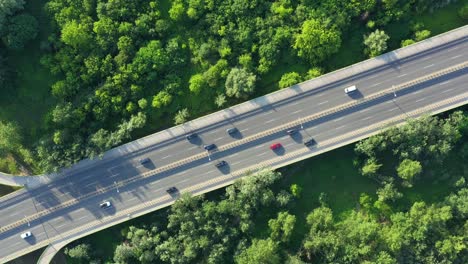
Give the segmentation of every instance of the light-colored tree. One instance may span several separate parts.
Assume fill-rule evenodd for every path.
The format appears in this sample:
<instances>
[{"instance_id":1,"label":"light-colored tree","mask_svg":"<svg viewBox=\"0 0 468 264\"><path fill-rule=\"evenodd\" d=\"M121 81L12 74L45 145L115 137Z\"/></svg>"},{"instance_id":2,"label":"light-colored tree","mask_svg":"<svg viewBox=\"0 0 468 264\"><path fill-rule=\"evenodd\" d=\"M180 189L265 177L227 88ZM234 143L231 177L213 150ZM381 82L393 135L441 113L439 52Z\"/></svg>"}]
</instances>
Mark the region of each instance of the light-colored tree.
<instances>
[{"instance_id":1,"label":"light-colored tree","mask_svg":"<svg viewBox=\"0 0 468 264\"><path fill-rule=\"evenodd\" d=\"M226 95L230 97L241 98L247 98L247 96L253 93L255 88L255 84L256 76L253 74L242 68L233 68L229 73L227 77L225 85L226 91Z\"/></svg>"},{"instance_id":2,"label":"light-colored tree","mask_svg":"<svg viewBox=\"0 0 468 264\"><path fill-rule=\"evenodd\" d=\"M415 177L415 176L419 175L422 171L422 167L419 161L416 161L408 159L404 159L399 165L397 169L398 176L406 181L411 185Z\"/></svg>"},{"instance_id":3,"label":"light-colored tree","mask_svg":"<svg viewBox=\"0 0 468 264\"><path fill-rule=\"evenodd\" d=\"M227 100L225 94L218 94L215 99L215 103L218 108L220 108L224 106L226 104Z\"/></svg>"},{"instance_id":4,"label":"light-colored tree","mask_svg":"<svg viewBox=\"0 0 468 264\"><path fill-rule=\"evenodd\" d=\"M179 110L176 114L174 118L174 123L177 125L181 125L179 124L185 123L190 115L188 109L186 108L182 108L184 109Z\"/></svg>"},{"instance_id":5,"label":"light-colored tree","mask_svg":"<svg viewBox=\"0 0 468 264\"><path fill-rule=\"evenodd\" d=\"M364 37L364 43L367 47L366 52L371 56L369 57L374 57L379 55L383 53L387 48L387 41L388 41L390 37L382 30L377 29L375 31Z\"/></svg>"},{"instance_id":6,"label":"light-colored tree","mask_svg":"<svg viewBox=\"0 0 468 264\"><path fill-rule=\"evenodd\" d=\"M281 258L279 254L279 248L278 244L270 239L266 239L260 240L255 239L252 241L252 245L243 251L237 256L235 258L235 262L238 264L250 264L254 263L271 264L281 264Z\"/></svg>"},{"instance_id":7,"label":"light-colored tree","mask_svg":"<svg viewBox=\"0 0 468 264\"><path fill-rule=\"evenodd\" d=\"M430 37L431 33L429 30L422 30L415 32L415 41L417 42L421 41Z\"/></svg>"},{"instance_id":8,"label":"light-colored tree","mask_svg":"<svg viewBox=\"0 0 468 264\"><path fill-rule=\"evenodd\" d=\"M401 47L405 47L413 44L416 42L412 39L405 39L407 40L403 40L401 43Z\"/></svg>"},{"instance_id":9,"label":"light-colored tree","mask_svg":"<svg viewBox=\"0 0 468 264\"><path fill-rule=\"evenodd\" d=\"M284 243L288 243L291 237L296 221L296 216L292 215L287 212L279 212L277 218L275 219L271 219L268 221L268 225L270 229L270 238L274 241L280 241Z\"/></svg>"},{"instance_id":10,"label":"light-colored tree","mask_svg":"<svg viewBox=\"0 0 468 264\"><path fill-rule=\"evenodd\" d=\"M64 253L70 257L76 259L80 261L85 261L90 259L91 250L91 246L88 244L80 244L70 248L65 248Z\"/></svg>"}]
</instances>

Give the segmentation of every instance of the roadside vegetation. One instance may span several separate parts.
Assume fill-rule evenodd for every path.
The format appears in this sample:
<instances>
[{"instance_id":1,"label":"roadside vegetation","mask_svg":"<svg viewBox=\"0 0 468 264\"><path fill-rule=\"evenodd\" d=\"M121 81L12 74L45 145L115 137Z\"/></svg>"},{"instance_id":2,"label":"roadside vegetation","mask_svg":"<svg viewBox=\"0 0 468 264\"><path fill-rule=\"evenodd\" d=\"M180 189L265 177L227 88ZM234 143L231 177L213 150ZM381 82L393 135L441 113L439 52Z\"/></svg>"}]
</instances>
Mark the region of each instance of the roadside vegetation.
<instances>
[{"instance_id":1,"label":"roadside vegetation","mask_svg":"<svg viewBox=\"0 0 468 264\"><path fill-rule=\"evenodd\" d=\"M21 139L21 153L14 148L0 157L7 159L10 154L28 168L31 173L40 173L68 166L86 157L95 157L110 148L132 139L191 119L230 105L318 76L322 74L465 24L467 0L451 1L354 1L341 0L311 1L236 1L232 0L188 1L157 1L49 0L44 5L39 1L6 0L0 11L1 50L0 55L0 122L16 126ZM10 165L5 172L13 173L15 169Z\"/></svg>"},{"instance_id":2,"label":"roadside vegetation","mask_svg":"<svg viewBox=\"0 0 468 264\"><path fill-rule=\"evenodd\" d=\"M264 171L256 175L246 177L226 189L205 196L191 197L185 194L170 208L139 218L88 237L69 246L65 251L72 263L87 263L93 260L103 263L308 263L466 263L468 259L468 243L466 235L468 214L468 186L467 180L468 137L468 113L457 112L439 117L423 117L350 146L327 153L285 168L278 172ZM74 250L80 251L80 257L69 253ZM108 242L105 249L99 247L104 241Z\"/></svg>"}]
</instances>

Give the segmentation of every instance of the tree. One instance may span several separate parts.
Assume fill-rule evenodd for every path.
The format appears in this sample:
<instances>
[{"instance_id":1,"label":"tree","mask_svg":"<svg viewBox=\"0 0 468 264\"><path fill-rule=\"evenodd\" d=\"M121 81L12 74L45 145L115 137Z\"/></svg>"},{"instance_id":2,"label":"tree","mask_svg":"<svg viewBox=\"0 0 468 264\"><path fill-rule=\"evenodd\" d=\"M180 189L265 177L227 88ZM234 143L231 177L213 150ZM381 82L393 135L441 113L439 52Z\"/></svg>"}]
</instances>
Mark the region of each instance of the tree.
<instances>
[{"instance_id":1,"label":"tree","mask_svg":"<svg viewBox=\"0 0 468 264\"><path fill-rule=\"evenodd\" d=\"M459 8L458 14L461 18L467 20L468 18L468 4L465 4L460 10Z\"/></svg>"},{"instance_id":2,"label":"tree","mask_svg":"<svg viewBox=\"0 0 468 264\"><path fill-rule=\"evenodd\" d=\"M301 76L296 72L291 72L283 74L279 82L279 88L285 88L291 86L300 82L301 80Z\"/></svg>"},{"instance_id":3,"label":"tree","mask_svg":"<svg viewBox=\"0 0 468 264\"><path fill-rule=\"evenodd\" d=\"M190 115L187 108L182 108L184 109L179 110L176 114L174 118L174 122L177 126L178 125L185 123Z\"/></svg>"},{"instance_id":4,"label":"tree","mask_svg":"<svg viewBox=\"0 0 468 264\"><path fill-rule=\"evenodd\" d=\"M289 194L286 190L285 192L284 190L279 192L276 198L276 200L279 206L283 207L287 205L291 200L292 199L291 194Z\"/></svg>"},{"instance_id":5,"label":"tree","mask_svg":"<svg viewBox=\"0 0 468 264\"><path fill-rule=\"evenodd\" d=\"M85 261L90 259L91 257L91 246L88 244L80 244L70 248L65 248L64 253L70 257L81 261Z\"/></svg>"},{"instance_id":6,"label":"tree","mask_svg":"<svg viewBox=\"0 0 468 264\"><path fill-rule=\"evenodd\" d=\"M38 25L37 21L33 16L26 14L23 14L12 17L8 24L7 30L7 34L3 37L3 41L6 46L11 49L15 50L19 50L23 48L26 43L30 40L34 39L37 35L38 29Z\"/></svg>"},{"instance_id":7,"label":"tree","mask_svg":"<svg viewBox=\"0 0 468 264\"><path fill-rule=\"evenodd\" d=\"M67 103L56 105L56 106L52 112L52 120L53 122L61 125L65 125L71 121L73 117L73 107L71 103L67 101Z\"/></svg>"},{"instance_id":8,"label":"tree","mask_svg":"<svg viewBox=\"0 0 468 264\"><path fill-rule=\"evenodd\" d=\"M397 170L398 176L406 181L411 184L414 179L414 177L421 173L422 171L422 167L419 161L415 161L408 159L406 159L401 162L397 168Z\"/></svg>"},{"instance_id":9,"label":"tree","mask_svg":"<svg viewBox=\"0 0 468 264\"><path fill-rule=\"evenodd\" d=\"M86 24L80 23L75 20L71 20L64 25L62 29L61 36L61 40L66 44L71 46L75 48L83 48L88 47L91 43L92 38L91 34L90 29Z\"/></svg>"},{"instance_id":10,"label":"tree","mask_svg":"<svg viewBox=\"0 0 468 264\"><path fill-rule=\"evenodd\" d=\"M415 41L418 42L428 38L429 36L430 38L431 32L428 30L423 30L415 32Z\"/></svg>"},{"instance_id":11,"label":"tree","mask_svg":"<svg viewBox=\"0 0 468 264\"><path fill-rule=\"evenodd\" d=\"M296 217L286 212L280 212L279 211L277 219L271 219L268 221L268 225L270 229L270 238L274 241L280 241L284 243L288 243L291 237L294 226L296 221Z\"/></svg>"},{"instance_id":12,"label":"tree","mask_svg":"<svg viewBox=\"0 0 468 264\"><path fill-rule=\"evenodd\" d=\"M341 45L341 33L336 29L327 25L321 21L314 19L304 21L300 34L296 35L293 48L297 50L299 56L305 58L311 63L319 63L332 54L337 52Z\"/></svg>"},{"instance_id":13,"label":"tree","mask_svg":"<svg viewBox=\"0 0 468 264\"><path fill-rule=\"evenodd\" d=\"M242 68L232 68L227 77L225 85L226 91L226 95L230 97L241 98L246 99L248 95L254 93L256 76L253 74Z\"/></svg>"},{"instance_id":14,"label":"tree","mask_svg":"<svg viewBox=\"0 0 468 264\"><path fill-rule=\"evenodd\" d=\"M206 86L206 83L204 79L202 74L194 74L196 75L192 75L189 81L190 85L189 84L189 89L192 93L197 94L199 94L202 89Z\"/></svg>"},{"instance_id":15,"label":"tree","mask_svg":"<svg viewBox=\"0 0 468 264\"><path fill-rule=\"evenodd\" d=\"M138 104L139 108L143 110L144 108L145 110L148 104L147 99L143 98L142 97L139 101L138 99Z\"/></svg>"},{"instance_id":16,"label":"tree","mask_svg":"<svg viewBox=\"0 0 468 264\"><path fill-rule=\"evenodd\" d=\"M24 4L24 0L1 0L0 3L0 35L3 31L6 19L17 11L23 9Z\"/></svg>"},{"instance_id":17,"label":"tree","mask_svg":"<svg viewBox=\"0 0 468 264\"><path fill-rule=\"evenodd\" d=\"M8 123L0 121L0 152L12 152L18 149L21 145L22 137L18 126L12 123Z\"/></svg>"},{"instance_id":18,"label":"tree","mask_svg":"<svg viewBox=\"0 0 468 264\"><path fill-rule=\"evenodd\" d=\"M239 264L250 264L254 263L271 264L277 264L281 263L281 258L279 254L279 249L278 244L270 239L257 240L255 239L249 247L241 252L239 255L235 257L235 262Z\"/></svg>"},{"instance_id":19,"label":"tree","mask_svg":"<svg viewBox=\"0 0 468 264\"><path fill-rule=\"evenodd\" d=\"M132 263L132 262L136 260L136 253L134 248L130 246L125 244L122 244L117 246L115 250L113 259L115 263L120 264Z\"/></svg>"},{"instance_id":20,"label":"tree","mask_svg":"<svg viewBox=\"0 0 468 264\"><path fill-rule=\"evenodd\" d=\"M414 40L410 39L406 39L407 40L403 40L401 43L401 47L405 47L413 44L416 43Z\"/></svg>"},{"instance_id":21,"label":"tree","mask_svg":"<svg viewBox=\"0 0 468 264\"><path fill-rule=\"evenodd\" d=\"M362 175L368 177L372 177L376 175L377 175L378 171L382 165L383 164L379 164L377 160L374 158L369 158L364 165L361 170Z\"/></svg>"},{"instance_id":22,"label":"tree","mask_svg":"<svg viewBox=\"0 0 468 264\"><path fill-rule=\"evenodd\" d=\"M313 68L308 70L307 74L306 75L306 79L313 79L318 77L322 75L323 73L322 74L322 69L318 68L319 67L315 67Z\"/></svg>"},{"instance_id":23,"label":"tree","mask_svg":"<svg viewBox=\"0 0 468 264\"><path fill-rule=\"evenodd\" d=\"M367 47L366 52L371 56L369 57L374 57L379 55L383 53L387 48L387 41L389 40L389 36L382 30L377 29L373 32L367 36L364 37L364 43Z\"/></svg>"},{"instance_id":24,"label":"tree","mask_svg":"<svg viewBox=\"0 0 468 264\"><path fill-rule=\"evenodd\" d=\"M377 190L378 200L383 202L387 201L391 201L393 202L403 197L403 194L399 192L398 191L395 187L393 183L394 182L388 182L382 187Z\"/></svg>"},{"instance_id":25,"label":"tree","mask_svg":"<svg viewBox=\"0 0 468 264\"><path fill-rule=\"evenodd\" d=\"M295 197L298 198L300 198L302 191L302 187L300 187L300 186L296 184L292 184L290 187L291 194Z\"/></svg>"},{"instance_id":26,"label":"tree","mask_svg":"<svg viewBox=\"0 0 468 264\"><path fill-rule=\"evenodd\" d=\"M227 100L225 94L218 94L215 99L215 103L218 108L220 108L224 106L227 102Z\"/></svg>"},{"instance_id":27,"label":"tree","mask_svg":"<svg viewBox=\"0 0 468 264\"><path fill-rule=\"evenodd\" d=\"M158 94L153 97L152 104L153 107L158 109L168 105L172 102L172 98L171 94L165 91L159 91Z\"/></svg>"}]
</instances>

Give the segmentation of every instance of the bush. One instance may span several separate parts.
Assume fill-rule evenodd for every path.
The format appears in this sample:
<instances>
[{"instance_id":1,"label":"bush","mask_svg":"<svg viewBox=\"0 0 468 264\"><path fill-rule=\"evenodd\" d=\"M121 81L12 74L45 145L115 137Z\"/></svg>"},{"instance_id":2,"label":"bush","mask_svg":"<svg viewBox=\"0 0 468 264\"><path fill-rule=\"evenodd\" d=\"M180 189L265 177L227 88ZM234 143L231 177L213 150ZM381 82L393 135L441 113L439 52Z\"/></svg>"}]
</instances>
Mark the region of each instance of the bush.
<instances>
[{"instance_id":1,"label":"bush","mask_svg":"<svg viewBox=\"0 0 468 264\"><path fill-rule=\"evenodd\" d=\"M287 73L284 73L279 82L279 88L284 88L289 87L300 82L301 80L301 76L296 72L291 72Z\"/></svg>"}]
</instances>

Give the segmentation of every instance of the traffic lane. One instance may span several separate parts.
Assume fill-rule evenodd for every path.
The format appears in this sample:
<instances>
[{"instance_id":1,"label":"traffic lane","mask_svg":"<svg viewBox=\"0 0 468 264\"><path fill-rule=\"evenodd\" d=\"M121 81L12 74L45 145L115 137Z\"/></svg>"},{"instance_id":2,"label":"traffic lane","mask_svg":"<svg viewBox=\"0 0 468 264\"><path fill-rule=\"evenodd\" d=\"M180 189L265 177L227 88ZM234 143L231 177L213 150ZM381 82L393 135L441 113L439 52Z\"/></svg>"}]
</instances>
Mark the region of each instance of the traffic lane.
<instances>
[{"instance_id":1,"label":"traffic lane","mask_svg":"<svg viewBox=\"0 0 468 264\"><path fill-rule=\"evenodd\" d=\"M365 96L369 94L377 92L379 90L387 89L400 84L412 81L416 78L430 74L450 67L468 61L468 49L467 47L465 54L461 54L453 56L446 56L432 60L426 60L421 62L421 66L416 69L413 68L409 69L402 68L396 69L392 72L388 72L383 76L369 80L363 80L356 83L356 86L363 95ZM343 89L349 86L344 85L339 88ZM400 75L396 75L397 72Z\"/></svg>"},{"instance_id":2,"label":"traffic lane","mask_svg":"<svg viewBox=\"0 0 468 264\"><path fill-rule=\"evenodd\" d=\"M0 234L1 247L0 252L1 252L0 257L7 256L16 252L23 250L40 242L47 239L47 237L43 230L42 226L39 224L31 223L31 226L24 225L14 234L10 234L6 235L4 234ZM32 236L26 239L21 238L20 235L29 230L32 234Z\"/></svg>"},{"instance_id":3,"label":"traffic lane","mask_svg":"<svg viewBox=\"0 0 468 264\"><path fill-rule=\"evenodd\" d=\"M29 216L35 213L36 213L36 209L34 205L33 199L32 200L31 197L22 200L16 204L10 206L1 210L0 211L0 226L5 226L11 223L12 223L25 219L26 216Z\"/></svg>"}]
</instances>

